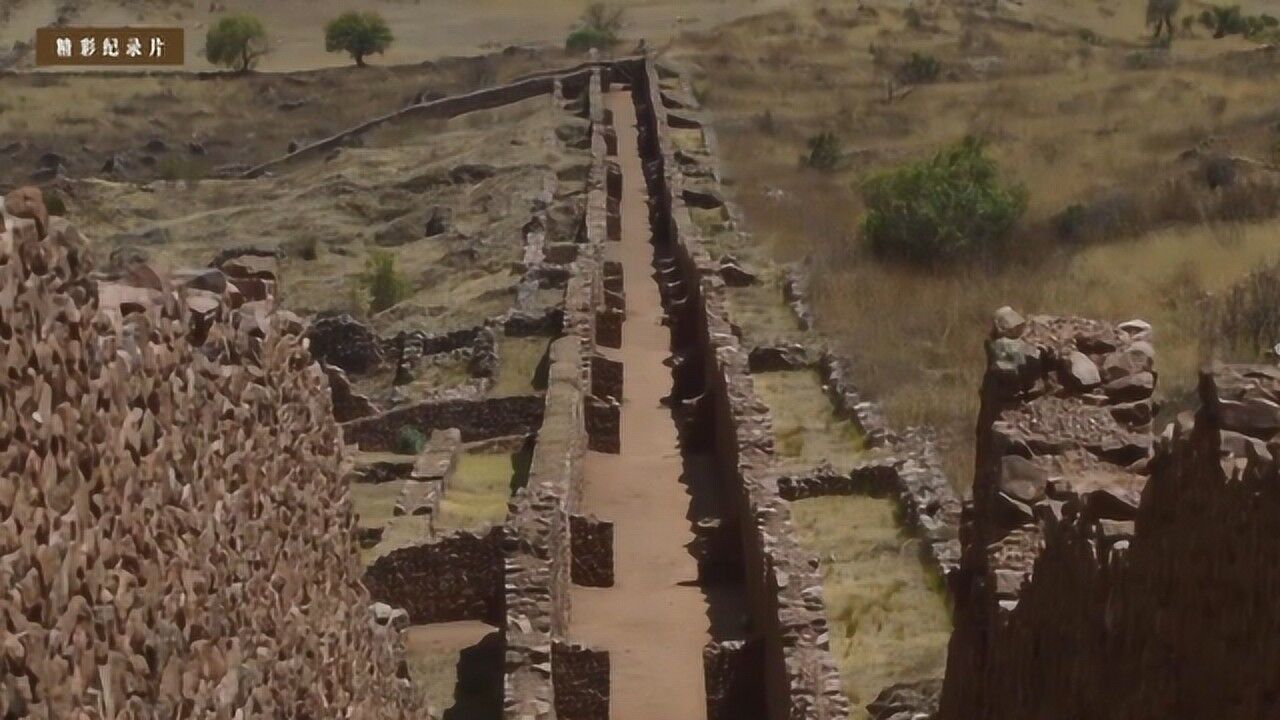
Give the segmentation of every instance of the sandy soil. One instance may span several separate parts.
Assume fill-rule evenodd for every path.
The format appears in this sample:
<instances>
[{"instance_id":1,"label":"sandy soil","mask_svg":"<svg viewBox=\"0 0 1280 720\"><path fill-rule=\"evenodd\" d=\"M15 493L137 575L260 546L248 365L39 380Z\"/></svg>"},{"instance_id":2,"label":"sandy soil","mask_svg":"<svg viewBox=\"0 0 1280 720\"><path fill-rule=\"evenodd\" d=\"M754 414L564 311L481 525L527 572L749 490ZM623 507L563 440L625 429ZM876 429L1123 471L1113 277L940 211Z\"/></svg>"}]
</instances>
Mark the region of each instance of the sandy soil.
<instances>
[{"instance_id":1,"label":"sandy soil","mask_svg":"<svg viewBox=\"0 0 1280 720\"><path fill-rule=\"evenodd\" d=\"M374 10L385 16L397 39L385 56L370 59L379 64L415 63L447 56L480 54L514 45L560 45L586 5L586 0L537 0L535 11L530 0L376 0L357 3L347 0L223 0L227 12L250 12L261 17L271 36L271 52L260 64L262 70L293 71L349 64L345 56L324 52L323 24L348 9ZM626 9L625 45L632 48L639 37L659 46L684 30L707 29L744 15L785 6L790 0L623 0L614 4ZM210 67L203 57L203 37L212 21L224 12L210 12L209 0L79 0L70 24L108 26L133 24L176 25L186 28L188 41L187 69L202 70ZM6 48L15 41L30 41L35 28L51 24L67 0L5 0L16 4L7 23L0 15L0 48Z\"/></svg>"},{"instance_id":2,"label":"sandy soil","mask_svg":"<svg viewBox=\"0 0 1280 720\"><path fill-rule=\"evenodd\" d=\"M619 162L623 172L622 241L609 249L623 263L627 311L622 347L616 357L625 363L626 387L621 419L621 455L588 454L583 510L615 522L615 586L607 589L573 588L571 636L576 640L611 651L612 720L649 720L656 718L695 720L707 715L701 653L709 638L706 602L696 586L697 565L685 546L694 539L686 516L691 502L679 481L683 467L674 422L659 400L671 389L670 371L661 363L669 355L670 333L661 323L662 310L657 286L652 277L652 252L643 178L636 144L635 113L629 94L614 92L608 96L619 138Z\"/></svg>"}]
</instances>

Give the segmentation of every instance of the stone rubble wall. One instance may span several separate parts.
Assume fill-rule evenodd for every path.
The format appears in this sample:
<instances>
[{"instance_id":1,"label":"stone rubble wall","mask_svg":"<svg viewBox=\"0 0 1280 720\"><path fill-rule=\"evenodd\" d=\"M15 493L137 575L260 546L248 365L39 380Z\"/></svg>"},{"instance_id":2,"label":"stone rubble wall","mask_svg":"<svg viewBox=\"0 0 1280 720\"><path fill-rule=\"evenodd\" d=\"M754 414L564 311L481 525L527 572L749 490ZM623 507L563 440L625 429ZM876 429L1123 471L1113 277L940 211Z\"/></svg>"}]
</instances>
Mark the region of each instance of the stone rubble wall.
<instances>
[{"instance_id":1,"label":"stone rubble wall","mask_svg":"<svg viewBox=\"0 0 1280 720\"><path fill-rule=\"evenodd\" d=\"M553 681L555 688L555 705L557 717L561 720L608 720L611 697L610 656L608 652L595 650L579 645L556 641L552 649Z\"/></svg>"},{"instance_id":2,"label":"stone rubble wall","mask_svg":"<svg viewBox=\"0 0 1280 720\"><path fill-rule=\"evenodd\" d=\"M768 408L754 393L746 350L732 332L726 304L725 283L689 213L684 194L684 179L668 129L667 105L659 80L662 71L650 61L635 88L652 198L657 231L668 240L676 257L685 295L673 307L702 354L705 365L705 398L714 408L716 444L725 496L735 505L734 515L741 519L747 586L753 623L760 636L763 684L767 716L776 720L844 720L850 711L828 643L828 631L817 559L799 546L790 522L789 507L769 471L773 452L772 431Z\"/></svg>"},{"instance_id":3,"label":"stone rubble wall","mask_svg":"<svg viewBox=\"0 0 1280 720\"><path fill-rule=\"evenodd\" d=\"M1275 563L1280 546L1266 530L1280 510L1269 441L1280 426L1280 371L1274 367L1221 369L1201 376L1202 408L1193 421L1186 413L1155 443L1152 432L1155 373L1149 326L1140 320L1114 325L1079 318L1023 317L1005 307L995 317L982 393L973 505L966 512L962 577L940 718L1160 718L1175 717L1270 718L1280 713L1280 678L1273 672L1280 650L1274 634L1280 611L1266 596L1280 574ZM1270 412L1271 422L1255 423ZM1233 417L1226 407L1244 410Z\"/></svg>"},{"instance_id":4,"label":"stone rubble wall","mask_svg":"<svg viewBox=\"0 0 1280 720\"><path fill-rule=\"evenodd\" d=\"M588 441L588 422L594 350L596 345L596 309L602 304L601 247L605 234L604 197L603 91L609 71L594 68L584 92L586 110L593 126L593 163L587 186L587 207L583 233L585 240L572 263L565 287L564 336L552 343L542 422L530 467L528 484L511 499L503 542L506 653L504 664L504 719L509 720L540 720L608 717L608 653L562 645L570 623L569 590L573 569L573 539L571 524L580 499Z\"/></svg>"},{"instance_id":5,"label":"stone rubble wall","mask_svg":"<svg viewBox=\"0 0 1280 720\"><path fill-rule=\"evenodd\" d=\"M256 178L268 172L278 172L303 159L311 158L339 147L368 132L392 122L449 119L472 112L497 108L551 93L557 84L565 87L567 93L572 94L587 83L592 74L609 64L585 64L573 70L533 75L505 84L409 106L365 122L324 139L299 148L285 156L259 165L246 171L242 176L247 179Z\"/></svg>"},{"instance_id":6,"label":"stone rubble wall","mask_svg":"<svg viewBox=\"0 0 1280 720\"><path fill-rule=\"evenodd\" d=\"M572 515L570 519L571 549L572 562L571 577L574 584L587 587L612 587L614 583L614 526L612 522L600 520L592 516Z\"/></svg>"},{"instance_id":7,"label":"stone rubble wall","mask_svg":"<svg viewBox=\"0 0 1280 720\"><path fill-rule=\"evenodd\" d=\"M395 447L397 433L402 426L413 426L423 431L431 431L455 428L461 430L463 442L474 442L497 437L535 433L543 420L544 400L535 394L479 399L431 400L391 410L374 416L362 418L342 424L345 441L365 451L392 451Z\"/></svg>"},{"instance_id":8,"label":"stone rubble wall","mask_svg":"<svg viewBox=\"0 0 1280 720\"><path fill-rule=\"evenodd\" d=\"M0 208L0 350L11 372L0 375L0 586L0 717L330 717L337 706L347 718L420 718L426 713L398 675L403 615L371 602L360 580L341 438L329 405L326 379L301 342L301 321L247 304L232 310L227 297L202 346L192 345L189 291L163 290L135 308L101 306L86 245L64 220L47 217L37 190Z\"/></svg>"},{"instance_id":9,"label":"stone rubble wall","mask_svg":"<svg viewBox=\"0 0 1280 720\"><path fill-rule=\"evenodd\" d=\"M365 586L374 600L406 611L412 625L468 620L477 620L497 625L503 614L502 527L481 532L461 531L437 537L421 544L392 551L379 558L367 567L363 578Z\"/></svg>"},{"instance_id":10,"label":"stone rubble wall","mask_svg":"<svg viewBox=\"0 0 1280 720\"><path fill-rule=\"evenodd\" d=\"M763 668L763 643L758 640L744 640L714 641L704 647L704 670L708 710L707 720L736 720L757 716L761 708L765 706Z\"/></svg>"}]
</instances>

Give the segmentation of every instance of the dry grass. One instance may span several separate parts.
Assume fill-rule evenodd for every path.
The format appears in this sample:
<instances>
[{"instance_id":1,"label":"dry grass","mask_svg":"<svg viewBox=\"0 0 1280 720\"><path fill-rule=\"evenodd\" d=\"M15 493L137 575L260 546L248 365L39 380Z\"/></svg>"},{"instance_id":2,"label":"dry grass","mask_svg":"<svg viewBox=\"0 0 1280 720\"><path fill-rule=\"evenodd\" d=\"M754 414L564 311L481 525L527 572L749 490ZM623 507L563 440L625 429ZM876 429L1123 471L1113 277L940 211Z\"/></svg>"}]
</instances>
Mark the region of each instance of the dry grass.
<instances>
[{"instance_id":1,"label":"dry grass","mask_svg":"<svg viewBox=\"0 0 1280 720\"><path fill-rule=\"evenodd\" d=\"M544 337L503 337L499 341L498 349L499 367L495 383L490 393L493 396L527 395L536 391L534 382L537 371L546 355L549 345L549 339Z\"/></svg>"},{"instance_id":2,"label":"dry grass","mask_svg":"<svg viewBox=\"0 0 1280 720\"><path fill-rule=\"evenodd\" d=\"M514 473L513 456L507 453L492 453L464 452L459 458L455 474L445 491L435 525L438 532L446 532L459 529L477 529L484 526L500 524L506 520L507 503L512 491L512 482Z\"/></svg>"},{"instance_id":3,"label":"dry grass","mask_svg":"<svg viewBox=\"0 0 1280 720\"><path fill-rule=\"evenodd\" d=\"M917 541L908 539L902 531L893 500L854 496L809 499L792 503L792 519L801 542L821 559L824 598L831 627L832 651L841 670L844 689L854 705L850 718L866 718L865 705L890 684L943 676L951 624L939 582L927 573L919 559Z\"/></svg>"},{"instance_id":4,"label":"dry grass","mask_svg":"<svg viewBox=\"0 0 1280 720\"><path fill-rule=\"evenodd\" d=\"M838 469L848 469L865 454L864 438L852 422L837 418L819 376L814 370L795 370L753 374L754 387L761 398L771 408L777 453L782 464L788 467L807 468L826 462Z\"/></svg>"},{"instance_id":5,"label":"dry grass","mask_svg":"<svg viewBox=\"0 0 1280 720\"><path fill-rule=\"evenodd\" d=\"M1245 41L1180 36L1169 55L1148 50L1140 2L1117 7L1078 0L1001 5L1000 13L1033 29L983 19L958 5L916 2L924 23L910 28L898 4L872 1L855 7L811 2L687 40L675 51L701 75L735 198L744 209L757 246L734 250L758 261L811 259L818 327L857 363L856 382L884 404L893 425L932 424L942 430L947 468L956 484L966 487L972 474L972 439L983 360L982 345L993 309L1008 304L1028 312L1073 313L1120 321L1139 316L1155 324L1162 393L1176 405L1187 398L1206 344L1197 303L1203 293L1220 291L1275 254L1276 176L1254 167L1233 186L1210 192L1198 159L1179 159L1185 152L1270 159L1277 135L1271 78L1278 62ZM1027 186L1031 196L1015 264L1002 268L956 268L932 275L867 260L857 239L861 182L874 173L930 154L967 134L981 135L1006 176ZM1108 244L1066 246L1056 235L1056 219L1073 204L1094 215L1116 209L1117 223L1089 239ZM929 53L942 63L939 79L888 102L884 82L911 52ZM803 169L797 161L808 137L830 130L843 140L845 160L829 174ZM770 325L757 303L739 303L743 325ZM1221 223L1235 218L1259 222L1253 226Z\"/></svg>"}]
</instances>

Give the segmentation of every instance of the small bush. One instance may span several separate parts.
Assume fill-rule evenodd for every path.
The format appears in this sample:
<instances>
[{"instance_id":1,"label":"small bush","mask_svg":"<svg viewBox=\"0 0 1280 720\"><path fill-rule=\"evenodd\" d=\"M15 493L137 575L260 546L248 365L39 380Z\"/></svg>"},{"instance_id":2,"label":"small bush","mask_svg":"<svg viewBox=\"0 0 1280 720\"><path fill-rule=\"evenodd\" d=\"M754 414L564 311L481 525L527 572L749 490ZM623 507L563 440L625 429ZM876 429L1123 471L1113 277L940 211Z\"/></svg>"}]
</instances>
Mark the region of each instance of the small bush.
<instances>
[{"instance_id":1,"label":"small bush","mask_svg":"<svg viewBox=\"0 0 1280 720\"><path fill-rule=\"evenodd\" d=\"M54 192L46 192L44 195L44 204L49 215L54 216L65 217L67 213L67 208L64 200L60 193Z\"/></svg>"},{"instance_id":2,"label":"small bush","mask_svg":"<svg viewBox=\"0 0 1280 720\"><path fill-rule=\"evenodd\" d=\"M223 17L207 31L205 55L210 63L228 67L238 72L246 72L252 69L257 62L268 50L266 30L261 21L252 15L240 14Z\"/></svg>"},{"instance_id":3,"label":"small bush","mask_svg":"<svg viewBox=\"0 0 1280 720\"><path fill-rule=\"evenodd\" d=\"M1232 360L1253 360L1280 342L1280 263L1274 263L1255 271L1219 296L1210 298L1205 309L1208 340L1212 348L1227 353Z\"/></svg>"},{"instance_id":4,"label":"small bush","mask_svg":"<svg viewBox=\"0 0 1280 720\"><path fill-rule=\"evenodd\" d=\"M427 439L423 433L415 427L411 426L401 426L397 432L395 446L396 454L416 455L421 453L427 442Z\"/></svg>"},{"instance_id":5,"label":"small bush","mask_svg":"<svg viewBox=\"0 0 1280 720\"><path fill-rule=\"evenodd\" d=\"M394 306L408 295L409 286L395 266L395 256L391 252L374 250L370 252L364 272L358 277L367 295L370 313L377 313Z\"/></svg>"},{"instance_id":6,"label":"small bush","mask_svg":"<svg viewBox=\"0 0 1280 720\"><path fill-rule=\"evenodd\" d=\"M349 11L331 21L326 27L325 38L326 52L347 52L355 61L358 67L365 67L365 57L372 54L382 54L389 48L394 38L384 19L376 12L363 12Z\"/></svg>"},{"instance_id":7,"label":"small bush","mask_svg":"<svg viewBox=\"0 0 1280 720\"><path fill-rule=\"evenodd\" d=\"M605 50L614 46L617 42L617 37L596 29L582 28L571 31L566 41L566 50L576 53L582 53L592 49Z\"/></svg>"},{"instance_id":8,"label":"small bush","mask_svg":"<svg viewBox=\"0 0 1280 720\"><path fill-rule=\"evenodd\" d=\"M1003 184L994 161L985 156L983 142L970 137L928 159L874 177L863 185L862 192L867 209L862 225L862 235L876 257L935 267L961 259L998 256L1004 248L1015 224L1026 209L1027 199L1025 188Z\"/></svg>"},{"instance_id":9,"label":"small bush","mask_svg":"<svg viewBox=\"0 0 1280 720\"><path fill-rule=\"evenodd\" d=\"M619 34L623 25L623 11L619 9L611 9L604 3L597 2L588 5L575 28L571 32L566 41L566 49L572 52L585 52L590 49L607 50L619 42Z\"/></svg>"},{"instance_id":10,"label":"small bush","mask_svg":"<svg viewBox=\"0 0 1280 720\"><path fill-rule=\"evenodd\" d=\"M807 142L809 150L808 154L802 157L802 162L805 166L822 171L831 171L837 168L842 158L841 142L834 133L824 131L810 138Z\"/></svg>"},{"instance_id":11,"label":"small bush","mask_svg":"<svg viewBox=\"0 0 1280 720\"><path fill-rule=\"evenodd\" d=\"M933 82L938 78L941 68L940 62L934 57L930 55L913 52L908 60L903 63L898 72L898 77L901 82L911 84L917 84Z\"/></svg>"},{"instance_id":12,"label":"small bush","mask_svg":"<svg viewBox=\"0 0 1280 720\"><path fill-rule=\"evenodd\" d=\"M1202 11L1199 17L1200 23L1214 32L1214 38L1221 38L1231 35L1241 35L1247 38L1260 40L1276 38L1280 20L1267 14L1252 16L1245 16L1238 5L1226 6L1215 5Z\"/></svg>"},{"instance_id":13,"label":"small bush","mask_svg":"<svg viewBox=\"0 0 1280 720\"><path fill-rule=\"evenodd\" d=\"M923 26L923 18L918 9L913 6L909 6L904 12L904 17L907 27L913 30L920 30Z\"/></svg>"}]
</instances>

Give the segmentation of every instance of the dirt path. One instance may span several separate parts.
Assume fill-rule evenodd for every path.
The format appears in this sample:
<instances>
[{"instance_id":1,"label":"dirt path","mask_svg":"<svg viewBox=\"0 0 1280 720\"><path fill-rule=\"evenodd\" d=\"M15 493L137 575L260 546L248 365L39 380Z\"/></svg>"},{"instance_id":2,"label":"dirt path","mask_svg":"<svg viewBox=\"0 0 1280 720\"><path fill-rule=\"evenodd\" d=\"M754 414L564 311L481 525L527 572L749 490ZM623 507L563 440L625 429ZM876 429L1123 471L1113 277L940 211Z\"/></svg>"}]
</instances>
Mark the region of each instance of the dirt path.
<instances>
[{"instance_id":1,"label":"dirt path","mask_svg":"<svg viewBox=\"0 0 1280 720\"><path fill-rule=\"evenodd\" d=\"M606 589L573 588L571 634L574 640L609 650L612 664L612 720L699 720L706 717L702 648L709 640L706 601L696 585L697 564L685 547L693 538L688 517L690 499L680 481L682 462L674 421L659 400L671 390L672 378L663 361L669 354L669 331L661 323L661 303L653 272L645 188L637 146L634 106L628 93L613 92L607 98L618 135L619 162L623 173L622 242L611 244L609 254L624 265L627 312L621 351L614 356L625 364L625 385L621 419L621 455L589 454L586 465L585 511L615 522L615 587Z\"/></svg>"}]
</instances>

